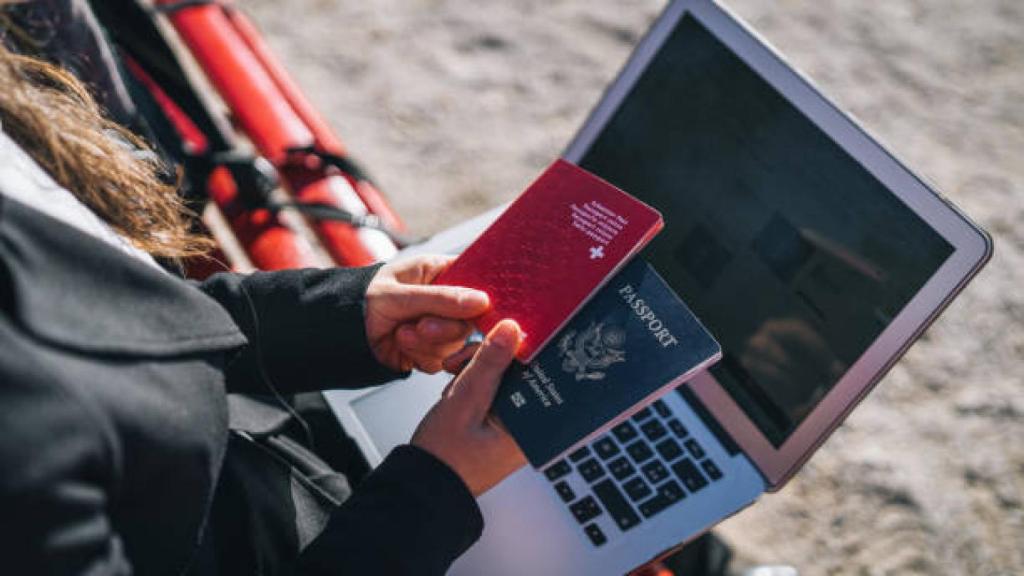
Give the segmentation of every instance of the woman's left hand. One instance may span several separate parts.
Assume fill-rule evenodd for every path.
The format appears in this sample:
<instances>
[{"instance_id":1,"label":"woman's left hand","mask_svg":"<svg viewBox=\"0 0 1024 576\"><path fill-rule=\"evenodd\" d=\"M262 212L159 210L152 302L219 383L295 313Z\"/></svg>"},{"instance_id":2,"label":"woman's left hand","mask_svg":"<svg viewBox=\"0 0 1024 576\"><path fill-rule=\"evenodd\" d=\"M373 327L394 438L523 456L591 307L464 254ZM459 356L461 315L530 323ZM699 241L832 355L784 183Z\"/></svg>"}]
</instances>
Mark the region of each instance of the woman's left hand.
<instances>
[{"instance_id":1,"label":"woman's left hand","mask_svg":"<svg viewBox=\"0 0 1024 576\"><path fill-rule=\"evenodd\" d=\"M483 314L490 307L486 293L468 288L430 284L455 258L448 256L420 256L382 266L369 285L366 294L366 332L369 344L378 361L392 369L402 371L414 369L433 374L442 369L442 360L462 348L465 340L473 329L469 320Z\"/></svg>"}]
</instances>

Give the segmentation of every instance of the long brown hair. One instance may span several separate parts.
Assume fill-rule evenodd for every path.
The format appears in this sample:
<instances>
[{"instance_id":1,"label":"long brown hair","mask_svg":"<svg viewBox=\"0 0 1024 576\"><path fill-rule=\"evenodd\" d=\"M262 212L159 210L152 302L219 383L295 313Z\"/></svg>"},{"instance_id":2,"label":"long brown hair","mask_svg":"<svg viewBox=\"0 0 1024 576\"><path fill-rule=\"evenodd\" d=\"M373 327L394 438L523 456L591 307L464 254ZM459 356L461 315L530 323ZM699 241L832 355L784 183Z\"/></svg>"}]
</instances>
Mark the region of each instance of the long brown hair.
<instances>
[{"instance_id":1,"label":"long brown hair","mask_svg":"<svg viewBox=\"0 0 1024 576\"><path fill-rule=\"evenodd\" d=\"M160 179L161 168L155 160L141 159L139 152L151 150L141 138L106 118L83 84L67 71L41 60L12 53L0 43L0 119L2 130L16 142L61 185L137 247L157 257L180 258L204 254L213 246L212 240L192 232L191 225L194 214L185 207L174 186Z\"/></svg>"}]
</instances>

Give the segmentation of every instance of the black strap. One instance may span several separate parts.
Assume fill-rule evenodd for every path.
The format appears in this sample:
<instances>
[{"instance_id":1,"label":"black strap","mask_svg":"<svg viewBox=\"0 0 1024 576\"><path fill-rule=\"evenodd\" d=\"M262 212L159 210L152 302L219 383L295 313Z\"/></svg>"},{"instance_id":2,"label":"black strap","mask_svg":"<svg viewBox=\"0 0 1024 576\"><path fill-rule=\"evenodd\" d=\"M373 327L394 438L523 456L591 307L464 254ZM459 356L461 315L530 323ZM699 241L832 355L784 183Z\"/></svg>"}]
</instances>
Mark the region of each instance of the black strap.
<instances>
[{"instance_id":1,"label":"black strap","mask_svg":"<svg viewBox=\"0 0 1024 576\"><path fill-rule=\"evenodd\" d=\"M332 204L317 202L281 201L273 198L272 193L279 185L277 171L269 161L263 157L232 151L194 156L193 164L204 176L200 181L205 181L209 174L218 167L225 167L231 172L243 203L249 210L266 209L275 214L286 209L293 209L312 219L343 222L352 226L378 230L386 234L397 246L404 247L419 241L392 229L375 214L356 214Z\"/></svg>"},{"instance_id":2,"label":"black strap","mask_svg":"<svg viewBox=\"0 0 1024 576\"><path fill-rule=\"evenodd\" d=\"M338 155L319 148L315 145L289 147L286 152L290 154L301 154L312 155L318 159L325 165L335 167L356 180L371 183L373 182L366 170L354 160L347 156Z\"/></svg>"},{"instance_id":3,"label":"black strap","mask_svg":"<svg viewBox=\"0 0 1024 576\"><path fill-rule=\"evenodd\" d=\"M314 219L341 221L359 227L365 227L383 231L397 245L402 247L421 242L422 239L411 238L392 229L383 222L379 216L373 214L357 215L333 205L322 203L289 202L280 204L278 209L292 208ZM373 180L362 166L350 157L333 153L322 149L314 145L291 147L285 150L289 154L314 156L327 166L332 166L359 182L366 182L372 184Z\"/></svg>"},{"instance_id":4,"label":"black strap","mask_svg":"<svg viewBox=\"0 0 1024 576\"><path fill-rule=\"evenodd\" d=\"M152 10L159 13L168 14L176 12L180 10L195 7L213 4L220 4L220 0L176 0L176 1L153 5Z\"/></svg>"},{"instance_id":5,"label":"black strap","mask_svg":"<svg viewBox=\"0 0 1024 576\"><path fill-rule=\"evenodd\" d=\"M404 247L421 242L421 239L413 238L392 229L376 215L370 213L358 215L334 205L320 202L302 202L292 201L284 202L271 199L267 203L265 207L275 213L285 209L293 209L309 217L317 220L336 221L343 222L355 227L374 229L383 232L399 247Z\"/></svg>"}]
</instances>

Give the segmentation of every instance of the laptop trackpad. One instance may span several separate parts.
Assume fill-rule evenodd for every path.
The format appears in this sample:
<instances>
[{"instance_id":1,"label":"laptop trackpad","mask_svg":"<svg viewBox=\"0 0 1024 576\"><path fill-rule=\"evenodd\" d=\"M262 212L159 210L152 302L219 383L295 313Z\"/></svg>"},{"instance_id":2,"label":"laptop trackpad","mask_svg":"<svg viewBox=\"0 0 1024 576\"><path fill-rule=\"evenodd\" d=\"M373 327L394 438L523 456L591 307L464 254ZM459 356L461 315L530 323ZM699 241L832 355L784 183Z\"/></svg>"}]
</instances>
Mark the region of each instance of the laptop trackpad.
<instances>
[{"instance_id":1,"label":"laptop trackpad","mask_svg":"<svg viewBox=\"0 0 1024 576\"><path fill-rule=\"evenodd\" d=\"M446 373L431 375L415 372L408 379L390 383L351 401L350 406L379 454L383 457L398 445L408 443L417 426L425 414L439 399L444 388L453 376Z\"/></svg>"}]
</instances>

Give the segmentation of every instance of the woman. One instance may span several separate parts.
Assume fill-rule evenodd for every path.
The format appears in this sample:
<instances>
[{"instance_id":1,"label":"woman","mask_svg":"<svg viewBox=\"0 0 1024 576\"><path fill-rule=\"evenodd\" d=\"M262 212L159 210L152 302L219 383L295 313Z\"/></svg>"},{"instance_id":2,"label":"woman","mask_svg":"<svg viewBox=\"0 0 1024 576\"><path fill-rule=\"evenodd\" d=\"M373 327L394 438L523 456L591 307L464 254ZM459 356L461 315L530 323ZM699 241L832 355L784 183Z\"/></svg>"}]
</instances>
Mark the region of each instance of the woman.
<instances>
[{"instance_id":1,"label":"woman","mask_svg":"<svg viewBox=\"0 0 1024 576\"><path fill-rule=\"evenodd\" d=\"M385 381L413 368L435 373L462 346L471 319L488 308L486 295L472 290L428 285L448 260L431 257L371 268L218 275L196 286L165 273L153 260L201 254L209 242L190 234L185 211L136 137L104 119L86 90L69 74L39 61L0 50L0 543L4 572L72 574L185 573L208 574L292 572L301 574L440 573L479 536L483 523L474 499L523 463L515 444L486 417L500 378L521 338L517 325L507 320L492 331L406 445L395 449L344 502L333 502L326 516L303 506L304 498L325 496L312 477L279 475L281 461L246 434L229 434L226 392L245 392L275 396L330 387L356 387ZM289 517L294 523L285 527L267 518Z\"/></svg>"}]
</instances>

